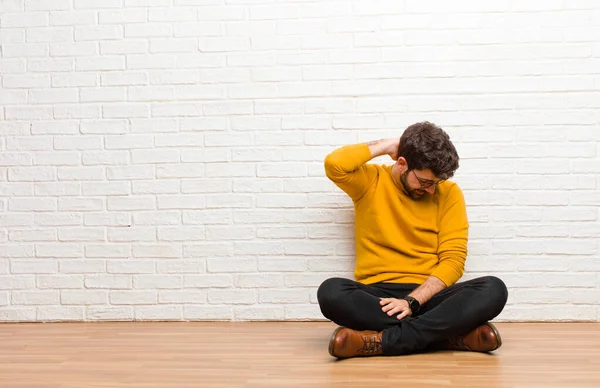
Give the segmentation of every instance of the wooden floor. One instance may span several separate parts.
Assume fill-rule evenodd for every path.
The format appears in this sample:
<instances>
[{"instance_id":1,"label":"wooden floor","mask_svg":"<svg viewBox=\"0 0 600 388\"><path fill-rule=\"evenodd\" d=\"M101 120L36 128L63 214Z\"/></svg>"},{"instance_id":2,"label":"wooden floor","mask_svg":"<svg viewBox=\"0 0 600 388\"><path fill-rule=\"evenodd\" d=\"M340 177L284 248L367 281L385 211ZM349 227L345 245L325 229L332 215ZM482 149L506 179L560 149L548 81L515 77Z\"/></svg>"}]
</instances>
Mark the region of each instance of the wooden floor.
<instances>
[{"instance_id":1,"label":"wooden floor","mask_svg":"<svg viewBox=\"0 0 600 388\"><path fill-rule=\"evenodd\" d=\"M330 323L197 323L131 323L0 324L0 384L2 388L25 387L47 388L52 387L152 387L215 387L469 387L600 387L600 324L593 323L527 324L497 324L503 338L504 345L492 355L466 352L443 352L395 357L360 358L337 361L328 355L327 346L334 325Z\"/></svg>"}]
</instances>

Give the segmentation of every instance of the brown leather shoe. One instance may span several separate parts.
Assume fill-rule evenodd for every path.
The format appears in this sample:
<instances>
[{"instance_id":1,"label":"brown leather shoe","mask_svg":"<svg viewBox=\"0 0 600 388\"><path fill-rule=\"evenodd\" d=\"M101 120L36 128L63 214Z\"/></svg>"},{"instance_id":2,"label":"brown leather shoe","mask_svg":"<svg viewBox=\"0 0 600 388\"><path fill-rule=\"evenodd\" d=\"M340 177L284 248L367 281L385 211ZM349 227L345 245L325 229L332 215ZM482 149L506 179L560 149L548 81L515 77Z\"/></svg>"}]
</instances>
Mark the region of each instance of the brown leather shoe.
<instances>
[{"instance_id":1,"label":"brown leather shoe","mask_svg":"<svg viewBox=\"0 0 600 388\"><path fill-rule=\"evenodd\" d=\"M343 327L339 327L333 333L329 345L329 352L333 357L342 358L374 356L383 355L382 344L382 332L370 331L358 331Z\"/></svg>"},{"instance_id":2,"label":"brown leather shoe","mask_svg":"<svg viewBox=\"0 0 600 388\"><path fill-rule=\"evenodd\" d=\"M500 333L494 325L488 322L486 322L463 336L448 340L447 349L450 350L474 351L478 352L490 352L499 348L502 344Z\"/></svg>"}]
</instances>

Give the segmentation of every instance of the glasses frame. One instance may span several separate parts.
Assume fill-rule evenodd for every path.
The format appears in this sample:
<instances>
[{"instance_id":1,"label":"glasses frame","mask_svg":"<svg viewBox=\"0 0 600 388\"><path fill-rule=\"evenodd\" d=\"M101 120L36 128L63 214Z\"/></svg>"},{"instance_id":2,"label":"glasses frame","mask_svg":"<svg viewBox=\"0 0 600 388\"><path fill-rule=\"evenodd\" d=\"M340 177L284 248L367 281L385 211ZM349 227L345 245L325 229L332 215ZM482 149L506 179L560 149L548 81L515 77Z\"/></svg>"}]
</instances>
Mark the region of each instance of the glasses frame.
<instances>
[{"instance_id":1,"label":"glasses frame","mask_svg":"<svg viewBox=\"0 0 600 388\"><path fill-rule=\"evenodd\" d=\"M446 181L446 179L443 179L436 182L430 180L418 178L420 177L416 174L414 169L412 170L413 174L419 183L422 189L426 189L431 187L432 186L437 186L442 183Z\"/></svg>"}]
</instances>

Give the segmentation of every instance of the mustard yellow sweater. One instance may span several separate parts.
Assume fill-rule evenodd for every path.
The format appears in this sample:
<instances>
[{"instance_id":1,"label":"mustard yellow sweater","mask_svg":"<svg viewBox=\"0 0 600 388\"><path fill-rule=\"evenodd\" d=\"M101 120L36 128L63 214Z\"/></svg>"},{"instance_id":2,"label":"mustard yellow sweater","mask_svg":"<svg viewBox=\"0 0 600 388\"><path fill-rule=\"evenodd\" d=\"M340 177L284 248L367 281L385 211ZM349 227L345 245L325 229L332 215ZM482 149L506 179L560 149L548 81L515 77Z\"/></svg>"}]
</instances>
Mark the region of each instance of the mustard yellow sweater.
<instances>
[{"instance_id":1,"label":"mustard yellow sweater","mask_svg":"<svg viewBox=\"0 0 600 388\"><path fill-rule=\"evenodd\" d=\"M413 200L391 180L392 166L366 163L372 158L368 145L363 143L339 148L328 155L325 160L326 175L353 199L355 209L356 265L354 274L357 281L366 284L381 282L422 284L430 275L436 276L448 286L452 285L462 276L467 253L468 223L463 193L456 183L447 181L438 186L434 195L426 195L420 200Z\"/></svg>"}]
</instances>

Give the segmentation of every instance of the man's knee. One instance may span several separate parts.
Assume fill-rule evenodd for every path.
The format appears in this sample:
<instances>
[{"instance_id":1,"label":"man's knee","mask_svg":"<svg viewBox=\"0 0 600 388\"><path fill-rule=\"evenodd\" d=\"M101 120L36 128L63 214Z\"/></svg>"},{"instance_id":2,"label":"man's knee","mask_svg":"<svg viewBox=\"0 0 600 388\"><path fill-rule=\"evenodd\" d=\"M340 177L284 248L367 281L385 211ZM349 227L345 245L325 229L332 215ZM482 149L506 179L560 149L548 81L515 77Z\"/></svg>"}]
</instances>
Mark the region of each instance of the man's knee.
<instances>
[{"instance_id":1,"label":"man's knee","mask_svg":"<svg viewBox=\"0 0 600 388\"><path fill-rule=\"evenodd\" d=\"M507 288L505 284L502 280L497 277L493 276L487 276L482 279L489 298L490 298L489 302L497 307L501 311L504 307L507 301L508 297L508 292Z\"/></svg>"},{"instance_id":2,"label":"man's knee","mask_svg":"<svg viewBox=\"0 0 600 388\"><path fill-rule=\"evenodd\" d=\"M342 284L348 280L341 278L329 278L322 283L319 287L317 291L317 298L319 305L324 306L329 306L336 301L339 297L342 288Z\"/></svg>"}]
</instances>

